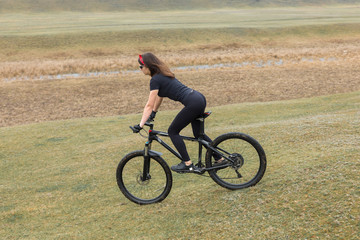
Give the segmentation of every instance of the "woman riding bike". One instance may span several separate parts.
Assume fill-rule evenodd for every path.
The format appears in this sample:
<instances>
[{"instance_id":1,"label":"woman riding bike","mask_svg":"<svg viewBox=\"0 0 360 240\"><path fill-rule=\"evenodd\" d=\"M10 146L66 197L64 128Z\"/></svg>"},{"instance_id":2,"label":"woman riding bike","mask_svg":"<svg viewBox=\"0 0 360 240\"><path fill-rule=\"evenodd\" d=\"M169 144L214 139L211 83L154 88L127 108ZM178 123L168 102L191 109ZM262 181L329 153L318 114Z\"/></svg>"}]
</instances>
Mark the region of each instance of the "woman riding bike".
<instances>
[{"instance_id":1,"label":"woman riding bike","mask_svg":"<svg viewBox=\"0 0 360 240\"><path fill-rule=\"evenodd\" d=\"M139 56L138 61L143 74L151 76L150 83L150 93L141 118L140 124L133 126L137 131L141 130L148 119L154 119L157 112L162 102L164 97L170 98L172 100L181 102L185 107L180 111L172 122L168 129L169 136L173 144L182 157L182 162L170 168L174 171L183 173L188 172L199 172L198 166L193 165L188 154L185 143L179 134L181 130L191 123L194 137L198 138L200 131L200 122L196 118L202 114L203 114L206 106L206 98L199 92L187 87L178 80L168 66L153 54L151 53L146 53ZM226 160L214 153L215 163L217 165L226 164ZM211 142L211 139L205 135L204 140Z\"/></svg>"}]
</instances>

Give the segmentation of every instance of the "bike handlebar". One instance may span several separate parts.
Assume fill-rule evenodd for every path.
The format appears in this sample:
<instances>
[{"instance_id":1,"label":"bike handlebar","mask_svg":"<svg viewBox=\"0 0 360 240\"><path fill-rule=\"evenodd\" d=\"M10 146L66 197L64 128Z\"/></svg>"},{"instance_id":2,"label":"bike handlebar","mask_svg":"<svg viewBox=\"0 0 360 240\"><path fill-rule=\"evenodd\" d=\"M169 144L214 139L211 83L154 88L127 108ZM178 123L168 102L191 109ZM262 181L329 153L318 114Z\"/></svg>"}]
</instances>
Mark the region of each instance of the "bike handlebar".
<instances>
[{"instance_id":1,"label":"bike handlebar","mask_svg":"<svg viewBox=\"0 0 360 240\"><path fill-rule=\"evenodd\" d=\"M135 128L133 126L129 126L130 128L133 132L134 133L136 133L137 132Z\"/></svg>"},{"instance_id":2,"label":"bike handlebar","mask_svg":"<svg viewBox=\"0 0 360 240\"><path fill-rule=\"evenodd\" d=\"M154 120L151 121L148 121L143 125L151 127L149 128L152 129L154 124L150 122L153 122ZM136 130L138 129L136 129L132 126L129 126L130 128L133 132L134 133L138 133L140 132Z\"/></svg>"}]
</instances>

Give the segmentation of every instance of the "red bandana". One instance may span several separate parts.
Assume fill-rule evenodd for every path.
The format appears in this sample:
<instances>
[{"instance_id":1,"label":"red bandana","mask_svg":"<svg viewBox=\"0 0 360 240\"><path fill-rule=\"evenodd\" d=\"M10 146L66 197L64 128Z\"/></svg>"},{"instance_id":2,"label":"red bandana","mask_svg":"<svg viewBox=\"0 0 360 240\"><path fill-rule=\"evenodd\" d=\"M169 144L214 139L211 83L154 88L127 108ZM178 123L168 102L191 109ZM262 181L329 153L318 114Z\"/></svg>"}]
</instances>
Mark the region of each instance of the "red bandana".
<instances>
[{"instance_id":1,"label":"red bandana","mask_svg":"<svg viewBox=\"0 0 360 240\"><path fill-rule=\"evenodd\" d=\"M142 55L139 55L139 59L142 64L145 65L144 61L143 60Z\"/></svg>"}]
</instances>

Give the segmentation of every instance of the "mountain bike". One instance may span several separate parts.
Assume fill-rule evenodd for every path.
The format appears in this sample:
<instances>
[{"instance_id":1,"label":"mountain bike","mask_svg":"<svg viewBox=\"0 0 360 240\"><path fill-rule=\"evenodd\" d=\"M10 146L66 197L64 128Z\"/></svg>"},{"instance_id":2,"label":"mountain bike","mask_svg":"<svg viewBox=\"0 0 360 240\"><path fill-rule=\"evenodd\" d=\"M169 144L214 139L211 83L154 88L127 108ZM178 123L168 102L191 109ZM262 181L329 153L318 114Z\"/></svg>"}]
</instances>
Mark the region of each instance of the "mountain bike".
<instances>
[{"instance_id":1,"label":"mountain bike","mask_svg":"<svg viewBox=\"0 0 360 240\"><path fill-rule=\"evenodd\" d=\"M219 185L225 188L233 190L242 189L256 185L262 178L266 169L266 155L261 145L252 137L243 133L235 132L231 132L220 135L211 142L203 140L205 119L212 113L207 112L195 119L201 122L200 126L200 134L198 138L181 136L186 141L198 142L199 146L198 155L198 162L195 164L199 169L198 175L203 175L206 171L214 181ZM131 201L138 204L150 204L162 201L168 196L172 187L173 180L171 171L167 163L162 157L162 153L151 150L151 144L156 141L175 156L181 160L182 158L180 154L160 138L170 136L166 132L154 130L154 122L147 122L145 125L149 127L147 139L143 150L134 151L128 154L119 162L116 173L117 183L122 193ZM226 162L218 167L215 163L214 154L220 155ZM206 148L205 161L205 166L202 161L202 151L204 146ZM135 132L135 128L129 127Z\"/></svg>"}]
</instances>

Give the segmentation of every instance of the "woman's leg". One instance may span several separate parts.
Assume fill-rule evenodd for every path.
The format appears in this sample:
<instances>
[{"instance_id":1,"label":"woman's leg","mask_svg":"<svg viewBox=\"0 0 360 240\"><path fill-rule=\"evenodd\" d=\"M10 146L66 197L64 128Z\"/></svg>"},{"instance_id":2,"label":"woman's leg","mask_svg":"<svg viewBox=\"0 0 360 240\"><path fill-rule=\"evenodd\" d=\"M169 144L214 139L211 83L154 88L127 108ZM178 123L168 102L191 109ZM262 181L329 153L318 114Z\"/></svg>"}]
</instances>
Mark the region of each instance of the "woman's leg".
<instances>
[{"instance_id":1,"label":"woman's leg","mask_svg":"<svg viewBox=\"0 0 360 240\"><path fill-rule=\"evenodd\" d=\"M200 132L201 122L197 120L194 120L191 122L192 126L193 133L195 138L199 138L200 134ZM213 156L215 160L216 161L220 160L222 158L219 154L215 153L214 152ZM205 133L203 139L208 142L212 142L212 141Z\"/></svg>"},{"instance_id":2,"label":"woman's leg","mask_svg":"<svg viewBox=\"0 0 360 240\"><path fill-rule=\"evenodd\" d=\"M168 133L171 140L175 147L182 157L183 161L185 161L186 162L190 160L184 140L180 137L180 131L183 129L195 119L199 114L197 109L192 107L184 107L178 114L173 121L170 126L168 130Z\"/></svg>"},{"instance_id":3,"label":"woman's leg","mask_svg":"<svg viewBox=\"0 0 360 240\"><path fill-rule=\"evenodd\" d=\"M185 162L189 161L190 159L187 151L186 146L183 140L179 135L180 131L195 120L198 116L204 112L206 104L206 101L204 97L201 93L194 91L187 96L184 102L185 107L180 111L171 124L168 130L168 133L174 145L182 157Z\"/></svg>"},{"instance_id":4,"label":"woman's leg","mask_svg":"<svg viewBox=\"0 0 360 240\"><path fill-rule=\"evenodd\" d=\"M196 121L194 117L194 120L191 122L192 126L193 134L195 138L199 138L200 134L201 122L197 120ZM200 99L201 99L200 101L204 107L202 111L198 116L204 112L206 105L206 98L201 94L199 95L201 96ZM220 160L222 158L219 154L215 153L213 155L216 161ZM205 133L204 135L204 140L208 142L212 142L212 141Z\"/></svg>"}]
</instances>

